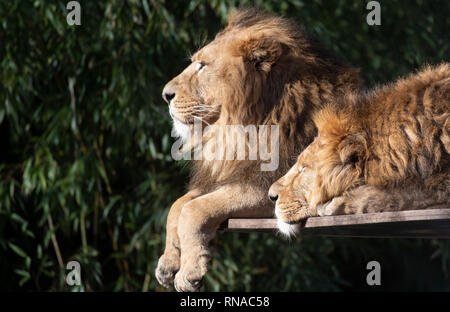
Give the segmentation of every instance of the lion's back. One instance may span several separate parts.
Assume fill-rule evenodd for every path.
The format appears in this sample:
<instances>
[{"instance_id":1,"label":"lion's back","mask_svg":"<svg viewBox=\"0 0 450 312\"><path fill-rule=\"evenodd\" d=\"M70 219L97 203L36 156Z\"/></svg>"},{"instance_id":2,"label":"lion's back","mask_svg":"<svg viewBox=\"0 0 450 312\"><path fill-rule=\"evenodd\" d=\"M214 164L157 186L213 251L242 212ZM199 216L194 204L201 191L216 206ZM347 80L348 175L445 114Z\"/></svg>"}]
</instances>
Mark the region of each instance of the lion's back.
<instances>
[{"instance_id":1,"label":"lion's back","mask_svg":"<svg viewBox=\"0 0 450 312\"><path fill-rule=\"evenodd\" d=\"M367 175L370 183L384 185L400 183L407 177L425 179L448 165L448 155L450 148L450 109L450 64L443 64L436 67L427 67L419 73L410 76L375 92L369 104L371 108L366 126L371 130L372 145L373 151L367 167Z\"/></svg>"}]
</instances>

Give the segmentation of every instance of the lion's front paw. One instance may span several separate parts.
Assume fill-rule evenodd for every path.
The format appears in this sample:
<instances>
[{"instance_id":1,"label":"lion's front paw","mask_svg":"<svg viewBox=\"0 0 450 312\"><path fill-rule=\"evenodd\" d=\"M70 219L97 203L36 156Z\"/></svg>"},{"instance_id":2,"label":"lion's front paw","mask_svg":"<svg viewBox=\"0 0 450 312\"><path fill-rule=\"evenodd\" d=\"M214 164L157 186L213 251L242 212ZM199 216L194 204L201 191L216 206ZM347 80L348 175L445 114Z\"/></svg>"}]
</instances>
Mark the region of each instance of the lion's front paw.
<instances>
[{"instance_id":1,"label":"lion's front paw","mask_svg":"<svg viewBox=\"0 0 450 312\"><path fill-rule=\"evenodd\" d=\"M175 289L179 292L191 292L198 291L202 284L203 277L206 273L209 260L209 256L203 256L199 258L193 258L193 261L186 261L182 266L179 272L175 275L174 285Z\"/></svg>"},{"instance_id":2,"label":"lion's front paw","mask_svg":"<svg viewBox=\"0 0 450 312\"><path fill-rule=\"evenodd\" d=\"M187 273L180 271L176 274L174 284L175 289L179 292L193 292L198 291L202 284L202 282L203 276L196 274Z\"/></svg>"},{"instance_id":3,"label":"lion's front paw","mask_svg":"<svg viewBox=\"0 0 450 312\"><path fill-rule=\"evenodd\" d=\"M155 273L157 279L160 284L168 289L172 285L175 275L178 271L180 267L180 259L178 255L174 254L164 254L160 257Z\"/></svg>"},{"instance_id":4,"label":"lion's front paw","mask_svg":"<svg viewBox=\"0 0 450 312\"><path fill-rule=\"evenodd\" d=\"M332 200L322 204L317 205L317 212L319 216L327 216L343 214L345 213L345 198L343 197L336 197L332 199Z\"/></svg>"}]
</instances>

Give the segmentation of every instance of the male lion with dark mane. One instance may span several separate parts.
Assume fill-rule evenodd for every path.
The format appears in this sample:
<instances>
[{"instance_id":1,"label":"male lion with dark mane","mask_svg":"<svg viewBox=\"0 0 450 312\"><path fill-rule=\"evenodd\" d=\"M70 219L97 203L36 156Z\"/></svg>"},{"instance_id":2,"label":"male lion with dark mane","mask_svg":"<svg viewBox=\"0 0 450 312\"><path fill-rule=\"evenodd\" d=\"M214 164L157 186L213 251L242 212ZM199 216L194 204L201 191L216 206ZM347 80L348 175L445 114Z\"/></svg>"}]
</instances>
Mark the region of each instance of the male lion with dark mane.
<instances>
[{"instance_id":1,"label":"male lion with dark mane","mask_svg":"<svg viewBox=\"0 0 450 312\"><path fill-rule=\"evenodd\" d=\"M230 217L273 217L273 207L267 196L268 187L293 165L297 155L312 141L317 132L311 116L324 105L336 102L336 98L360 88L359 71L335 59L306 35L290 20L270 15L253 9L236 11L230 15L227 27L216 36L214 40L192 56L192 62L185 70L166 85L163 91L163 97L168 104L175 131L186 141L185 146L192 146L190 139L194 121L198 120L219 127L230 125L279 125L279 167L272 171L260 171L262 160L197 160L193 162L189 191L172 205L167 218L165 251L159 260L155 273L160 284L167 287L173 283L178 291L197 291L206 272L210 256L208 245L220 224ZM202 140L209 141L206 133Z\"/></svg>"},{"instance_id":2,"label":"male lion with dark mane","mask_svg":"<svg viewBox=\"0 0 450 312\"><path fill-rule=\"evenodd\" d=\"M287 235L295 234L300 228L299 221L311 216L345 214L427 208L450 204L450 64L443 64L436 67L428 67L419 73L366 94L352 93L341 99L346 104L326 107L314 115L313 119L318 130L318 136L300 155L297 162L286 175L273 184L269 191L269 197L276 199L276 212L279 229Z\"/></svg>"}]
</instances>

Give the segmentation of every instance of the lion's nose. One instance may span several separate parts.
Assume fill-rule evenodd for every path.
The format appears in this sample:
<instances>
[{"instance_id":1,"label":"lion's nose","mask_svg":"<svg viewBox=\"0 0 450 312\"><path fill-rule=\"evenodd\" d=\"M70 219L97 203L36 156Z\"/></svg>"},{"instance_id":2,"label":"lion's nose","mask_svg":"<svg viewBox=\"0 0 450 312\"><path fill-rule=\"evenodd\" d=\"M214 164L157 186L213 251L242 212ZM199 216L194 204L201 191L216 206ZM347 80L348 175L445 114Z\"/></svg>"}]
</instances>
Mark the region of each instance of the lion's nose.
<instances>
[{"instance_id":1,"label":"lion's nose","mask_svg":"<svg viewBox=\"0 0 450 312\"><path fill-rule=\"evenodd\" d=\"M173 89L170 85L166 85L166 86L163 91L162 96L165 101L169 104L170 104L170 101L174 98L176 94Z\"/></svg>"},{"instance_id":2,"label":"lion's nose","mask_svg":"<svg viewBox=\"0 0 450 312\"><path fill-rule=\"evenodd\" d=\"M279 181L278 181L274 183L273 183L269 189L268 194L269 199L275 204L279 197L280 185Z\"/></svg>"},{"instance_id":3,"label":"lion's nose","mask_svg":"<svg viewBox=\"0 0 450 312\"><path fill-rule=\"evenodd\" d=\"M274 194L269 192L269 193L268 195L270 200L274 203L276 203L276 202L278 198L278 194Z\"/></svg>"},{"instance_id":4,"label":"lion's nose","mask_svg":"<svg viewBox=\"0 0 450 312\"><path fill-rule=\"evenodd\" d=\"M175 97L175 93L168 93L164 92L162 96L165 101L169 104L170 104L170 101Z\"/></svg>"}]
</instances>

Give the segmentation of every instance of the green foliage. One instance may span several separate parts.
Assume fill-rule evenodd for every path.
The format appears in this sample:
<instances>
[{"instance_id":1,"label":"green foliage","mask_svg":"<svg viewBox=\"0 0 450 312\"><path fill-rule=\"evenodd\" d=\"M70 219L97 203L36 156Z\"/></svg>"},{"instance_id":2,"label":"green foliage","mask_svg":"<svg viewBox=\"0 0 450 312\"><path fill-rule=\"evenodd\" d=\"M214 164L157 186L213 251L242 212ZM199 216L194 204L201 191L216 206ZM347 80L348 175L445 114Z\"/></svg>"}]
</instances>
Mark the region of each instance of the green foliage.
<instances>
[{"instance_id":1,"label":"green foliage","mask_svg":"<svg viewBox=\"0 0 450 312\"><path fill-rule=\"evenodd\" d=\"M171 203L183 193L189 176L186 164L174 162L170 156L170 119L160 95L163 85L187 65L187 56L213 37L226 21L229 10L234 7L255 5L299 20L328 47L361 69L368 85L392 80L429 62L449 61L450 43L448 32L450 25L448 1L382 1L382 26L369 27L366 23L365 1L274 1L176 0L82 1L82 26L68 26L66 22L66 1L26 1L13 0L0 2L0 134L1 142L0 167L0 279L3 290L73 290L64 283L66 263L73 259L81 263L83 290L160 290L153 273L158 259L163 250L165 220ZM206 278L205 290L320 290L365 289L365 263L374 259L384 263L391 280L386 289L432 290L448 288L449 241L391 240L364 240L307 238L291 242L266 234L221 233L212 243L216 248L210 271Z\"/></svg>"}]
</instances>

